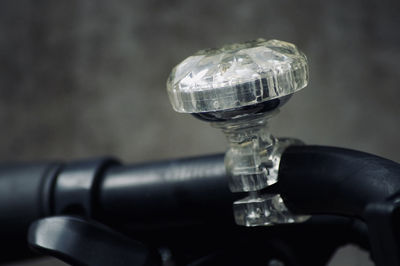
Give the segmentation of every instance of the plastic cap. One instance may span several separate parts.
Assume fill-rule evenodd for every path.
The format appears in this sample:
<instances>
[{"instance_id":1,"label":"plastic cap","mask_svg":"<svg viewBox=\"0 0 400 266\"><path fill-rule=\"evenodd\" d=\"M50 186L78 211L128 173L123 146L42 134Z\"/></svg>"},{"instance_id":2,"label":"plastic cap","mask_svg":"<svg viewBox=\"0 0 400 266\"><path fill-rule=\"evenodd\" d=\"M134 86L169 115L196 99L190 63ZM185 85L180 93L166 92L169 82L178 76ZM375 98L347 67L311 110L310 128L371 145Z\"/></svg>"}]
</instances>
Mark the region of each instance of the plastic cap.
<instances>
[{"instance_id":1,"label":"plastic cap","mask_svg":"<svg viewBox=\"0 0 400 266\"><path fill-rule=\"evenodd\" d=\"M184 60L173 69L167 81L167 90L173 107L177 112L190 113L195 113L217 111L232 109L259 103L291 94L305 87L308 82L308 68L306 56L293 44L277 40L269 40L260 39L240 44L231 44L218 49L209 49L200 51Z\"/></svg>"}]
</instances>

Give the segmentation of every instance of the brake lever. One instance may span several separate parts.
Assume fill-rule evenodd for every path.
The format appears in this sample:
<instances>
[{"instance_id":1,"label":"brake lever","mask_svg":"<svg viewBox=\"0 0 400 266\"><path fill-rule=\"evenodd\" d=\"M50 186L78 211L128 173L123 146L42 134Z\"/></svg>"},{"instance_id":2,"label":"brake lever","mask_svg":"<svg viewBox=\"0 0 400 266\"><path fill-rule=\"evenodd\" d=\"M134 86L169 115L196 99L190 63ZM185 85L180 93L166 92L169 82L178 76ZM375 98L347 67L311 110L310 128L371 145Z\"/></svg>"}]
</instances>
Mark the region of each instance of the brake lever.
<instances>
[{"instance_id":1,"label":"brake lever","mask_svg":"<svg viewBox=\"0 0 400 266\"><path fill-rule=\"evenodd\" d=\"M161 265L161 260L156 252L152 252L142 244L127 237L103 225L93 221L87 221L80 218L69 216L56 216L38 220L32 223L29 229L28 238L28 242L31 248L39 253L52 256L72 265L93 265L104 266L108 265L121 266L131 265L144 266L154 266Z\"/></svg>"}]
</instances>

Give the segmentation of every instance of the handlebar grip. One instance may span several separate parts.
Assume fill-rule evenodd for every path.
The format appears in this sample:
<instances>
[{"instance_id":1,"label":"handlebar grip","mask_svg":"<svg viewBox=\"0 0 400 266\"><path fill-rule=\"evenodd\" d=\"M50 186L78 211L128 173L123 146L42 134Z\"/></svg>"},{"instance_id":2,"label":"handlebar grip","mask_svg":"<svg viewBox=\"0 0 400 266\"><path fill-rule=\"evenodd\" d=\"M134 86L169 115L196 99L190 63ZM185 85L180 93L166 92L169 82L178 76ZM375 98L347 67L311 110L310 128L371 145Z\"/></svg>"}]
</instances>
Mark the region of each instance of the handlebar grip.
<instances>
[{"instance_id":1,"label":"handlebar grip","mask_svg":"<svg viewBox=\"0 0 400 266\"><path fill-rule=\"evenodd\" d=\"M234 224L232 205L234 198L240 196L230 192L228 188L223 154L166 161L162 162L128 166L117 166L108 168L99 184L98 201L98 214L102 215L101 220L107 220L114 223L128 224L136 228L143 226L149 227L196 224L205 222Z\"/></svg>"},{"instance_id":2,"label":"handlebar grip","mask_svg":"<svg viewBox=\"0 0 400 266\"><path fill-rule=\"evenodd\" d=\"M331 214L363 217L366 206L370 203L386 200L400 191L400 165L392 161L367 153L341 148L321 146L291 146L285 150L281 159L279 173L279 190L288 206L293 212L307 214Z\"/></svg>"},{"instance_id":3,"label":"handlebar grip","mask_svg":"<svg viewBox=\"0 0 400 266\"><path fill-rule=\"evenodd\" d=\"M27 257L30 253L26 241L26 236L28 229L30 223L39 218L49 213L50 191L51 183L60 166L59 163L46 162L44 163L16 163L0 164L0 219L1 223L0 230L0 234L2 241L0 240L1 260Z\"/></svg>"},{"instance_id":4,"label":"handlebar grip","mask_svg":"<svg viewBox=\"0 0 400 266\"><path fill-rule=\"evenodd\" d=\"M317 146L294 146L288 148L282 156L280 165L278 186L281 194L289 208L294 212L308 214L327 214L342 215L361 218L367 225L367 230L371 245L372 256L376 264L380 266L400 266L400 246L399 242L400 236L398 227L400 208L399 200L400 192L400 165L392 161L370 154L346 149Z\"/></svg>"}]
</instances>

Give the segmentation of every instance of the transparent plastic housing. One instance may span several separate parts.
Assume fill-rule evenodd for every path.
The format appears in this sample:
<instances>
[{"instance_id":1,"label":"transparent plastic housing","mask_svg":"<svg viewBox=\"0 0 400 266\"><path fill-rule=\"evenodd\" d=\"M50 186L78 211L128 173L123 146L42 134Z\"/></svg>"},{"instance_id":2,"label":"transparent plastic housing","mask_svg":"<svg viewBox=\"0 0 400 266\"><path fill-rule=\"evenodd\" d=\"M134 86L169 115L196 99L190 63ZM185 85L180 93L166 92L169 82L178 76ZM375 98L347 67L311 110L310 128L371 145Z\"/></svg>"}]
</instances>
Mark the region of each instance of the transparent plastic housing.
<instances>
[{"instance_id":1,"label":"transparent plastic housing","mask_svg":"<svg viewBox=\"0 0 400 266\"><path fill-rule=\"evenodd\" d=\"M282 97L293 93L305 87L308 82L308 68L306 56L296 48L294 44L276 40L256 39L258 40L237 44L231 44L218 49L209 49L200 51L184 60L173 69L167 81L167 90L173 107L176 111L186 113L193 113L217 111L247 106Z\"/></svg>"},{"instance_id":2,"label":"transparent plastic housing","mask_svg":"<svg viewBox=\"0 0 400 266\"><path fill-rule=\"evenodd\" d=\"M293 139L277 139L270 134L267 123L269 119L274 114L254 116L252 118L236 119L224 122L216 122L211 125L222 129L228 140L229 144L229 148L225 155L225 164L229 178L229 187L232 192L243 192L256 191L264 188L277 182L280 158L284 148L292 144L302 144L301 142Z\"/></svg>"},{"instance_id":3,"label":"transparent plastic housing","mask_svg":"<svg viewBox=\"0 0 400 266\"><path fill-rule=\"evenodd\" d=\"M273 137L268 130L267 122L289 98L290 95L306 86L308 82L308 68L306 56L298 50L295 45L283 41L258 39L254 41L238 44L231 44L218 49L203 50L187 58L173 69L167 81L167 90L173 107L176 111L186 113L196 113L198 117L211 122L213 126L222 129L226 136L229 143L229 148L225 155L225 165L229 181L229 187L232 192L247 192L248 196L233 203L234 215L237 224L247 226L270 225L284 223L300 222L306 220L308 216L292 215L285 205L279 194L271 195L263 194L263 189L277 182L281 155L288 146L302 144L298 140L277 138Z\"/></svg>"},{"instance_id":4,"label":"transparent plastic housing","mask_svg":"<svg viewBox=\"0 0 400 266\"><path fill-rule=\"evenodd\" d=\"M287 147L291 145L304 145L300 140L289 138L275 138L269 133L267 121L277 112L275 112L230 120L225 122L216 122L211 125L222 129L228 140L229 144L229 148L225 155L225 165L228 175L229 187L232 192L248 192L249 196L234 202L233 206L234 212L234 217L237 224L245 226L261 226L287 223L302 222L308 219L309 216L291 214L284 203L282 198L278 195L260 194L263 189L277 182L278 178L279 166L282 154Z\"/></svg>"},{"instance_id":5,"label":"transparent plastic housing","mask_svg":"<svg viewBox=\"0 0 400 266\"><path fill-rule=\"evenodd\" d=\"M284 204L283 200L279 194L272 195L268 194L264 195L258 195L256 192L243 199L234 202L233 208L235 220L237 224L251 227L256 226L265 225L263 226L278 224L292 223L299 222L303 222L309 219L309 216L299 215L295 215L291 214Z\"/></svg>"}]
</instances>

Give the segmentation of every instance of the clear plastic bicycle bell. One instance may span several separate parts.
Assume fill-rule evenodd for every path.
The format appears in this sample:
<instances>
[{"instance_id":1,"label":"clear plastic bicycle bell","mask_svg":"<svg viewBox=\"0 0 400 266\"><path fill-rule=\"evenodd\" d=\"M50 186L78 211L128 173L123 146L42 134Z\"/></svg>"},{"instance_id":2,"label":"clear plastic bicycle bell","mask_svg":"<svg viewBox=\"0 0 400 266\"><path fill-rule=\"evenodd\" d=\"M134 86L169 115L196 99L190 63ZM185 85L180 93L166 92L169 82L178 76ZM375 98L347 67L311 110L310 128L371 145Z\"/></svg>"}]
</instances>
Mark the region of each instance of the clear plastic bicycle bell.
<instances>
[{"instance_id":1,"label":"clear plastic bicycle bell","mask_svg":"<svg viewBox=\"0 0 400 266\"><path fill-rule=\"evenodd\" d=\"M302 144L296 139L281 139L273 137L268 130L267 124L269 119L276 114L281 106L288 101L292 94L307 86L308 80L308 66L306 56L291 43L275 40L256 39L258 40L237 44L226 45L218 49L210 49L202 50L184 60L173 69L167 81L167 90L172 105L175 111L183 113L190 113L198 118L211 122L212 126L222 129L229 143L229 148L225 155L225 164L229 180L229 187L232 192L248 192L248 196L234 203L234 216L237 224L248 226L270 225L284 223L300 222L306 220L307 216L294 215L289 212L279 194L262 194L261 190L277 182L280 158L285 148L294 144Z\"/></svg>"}]
</instances>

